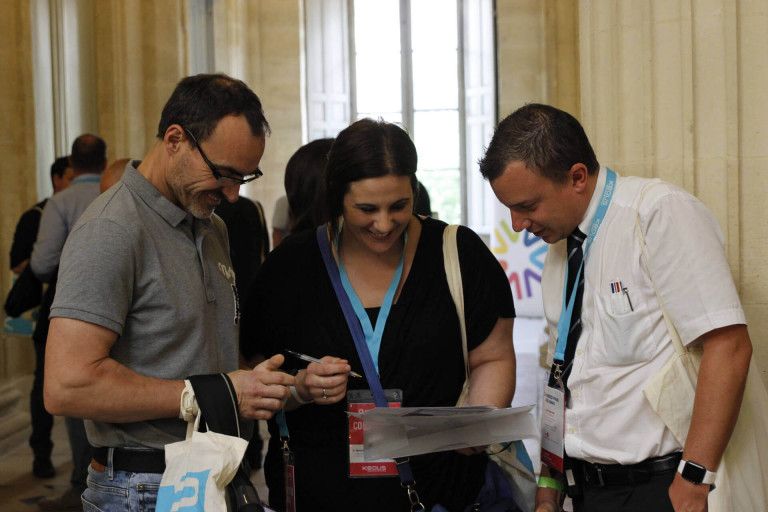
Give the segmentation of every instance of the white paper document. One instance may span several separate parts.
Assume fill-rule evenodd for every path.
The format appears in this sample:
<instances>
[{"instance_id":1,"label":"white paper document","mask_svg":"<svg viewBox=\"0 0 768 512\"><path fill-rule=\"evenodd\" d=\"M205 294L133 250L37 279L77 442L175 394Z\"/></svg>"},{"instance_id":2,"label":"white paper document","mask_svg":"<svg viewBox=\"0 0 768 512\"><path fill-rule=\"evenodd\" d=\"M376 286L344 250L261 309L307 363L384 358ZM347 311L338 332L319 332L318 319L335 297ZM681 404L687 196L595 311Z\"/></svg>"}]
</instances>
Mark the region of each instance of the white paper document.
<instances>
[{"instance_id":1,"label":"white paper document","mask_svg":"<svg viewBox=\"0 0 768 512\"><path fill-rule=\"evenodd\" d=\"M368 461L479 446L537 437L540 433L532 414L532 406L499 409L491 407L444 407L376 408L360 413L349 413L364 420L364 460Z\"/></svg>"}]
</instances>

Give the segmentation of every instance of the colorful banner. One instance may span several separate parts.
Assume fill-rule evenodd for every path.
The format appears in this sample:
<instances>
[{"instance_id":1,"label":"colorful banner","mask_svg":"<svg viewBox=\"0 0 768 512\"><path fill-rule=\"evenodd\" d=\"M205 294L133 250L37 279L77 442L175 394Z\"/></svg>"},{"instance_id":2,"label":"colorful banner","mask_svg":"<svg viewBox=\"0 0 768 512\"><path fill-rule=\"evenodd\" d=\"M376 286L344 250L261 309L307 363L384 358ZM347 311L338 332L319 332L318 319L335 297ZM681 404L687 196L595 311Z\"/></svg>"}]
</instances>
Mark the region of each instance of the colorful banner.
<instances>
[{"instance_id":1,"label":"colorful banner","mask_svg":"<svg viewBox=\"0 0 768 512\"><path fill-rule=\"evenodd\" d=\"M548 245L539 237L533 235L525 230L516 233L512 228L509 210L500 204L495 204L493 228L491 235L491 249L503 267L511 286L517 316L526 317L543 317L543 308L541 288L541 276Z\"/></svg>"}]
</instances>

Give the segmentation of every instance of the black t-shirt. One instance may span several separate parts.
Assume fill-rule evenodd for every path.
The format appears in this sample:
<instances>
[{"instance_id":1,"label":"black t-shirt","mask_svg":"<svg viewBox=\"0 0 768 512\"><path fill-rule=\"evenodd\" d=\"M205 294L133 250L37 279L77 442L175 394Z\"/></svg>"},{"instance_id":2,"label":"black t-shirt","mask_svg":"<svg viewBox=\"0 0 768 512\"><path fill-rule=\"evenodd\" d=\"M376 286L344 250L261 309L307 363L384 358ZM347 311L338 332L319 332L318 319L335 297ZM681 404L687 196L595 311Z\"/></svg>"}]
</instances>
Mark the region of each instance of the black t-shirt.
<instances>
[{"instance_id":1,"label":"black t-shirt","mask_svg":"<svg viewBox=\"0 0 768 512\"><path fill-rule=\"evenodd\" d=\"M403 389L403 406L451 406L456 404L464 379L464 368L459 321L448 287L443 264L442 239L445 223L428 218L422 220L422 232L410 271L397 302L392 307L383 335L379 357L380 380L384 389ZM243 311L244 349L247 356L257 351L269 356L290 349L318 357L330 355L348 359L354 371L363 372L352 338L322 261L313 231L288 239L270 254L256 278L252 300ZM346 414L346 400L332 406L306 405L286 414L295 457L297 505L299 510L408 510L408 499L397 478L348 479L348 420ZM457 239L462 272L469 351L486 339L500 317L514 317L514 309L510 287L501 266L479 237L467 228L459 228ZM482 485L486 460L484 455L469 457L451 451L412 457L411 463L420 496L429 509L437 501L450 510L461 510L474 499ZM283 471L276 424L270 421L272 437L265 469L271 504L280 508L283 503ZM349 378L348 389L368 389L366 379ZM301 369L307 364L288 355L284 368ZM375 317L379 312L374 308L367 311Z\"/></svg>"},{"instance_id":2,"label":"black t-shirt","mask_svg":"<svg viewBox=\"0 0 768 512\"><path fill-rule=\"evenodd\" d=\"M256 274L269 251L269 238L261 204L257 201L253 201L241 195L234 204L224 200L216 207L215 212L224 222L227 228L230 247L230 254L236 277L236 286L241 297L248 293Z\"/></svg>"},{"instance_id":3,"label":"black t-shirt","mask_svg":"<svg viewBox=\"0 0 768 512\"><path fill-rule=\"evenodd\" d=\"M25 260L30 258L37 236L43 209L47 201L47 198L28 210L20 217L16 227L10 253L10 267L13 269Z\"/></svg>"},{"instance_id":4,"label":"black t-shirt","mask_svg":"<svg viewBox=\"0 0 768 512\"><path fill-rule=\"evenodd\" d=\"M15 230L13 242L10 253L10 265L12 269L22 262L30 258L37 238L43 210L47 202L46 198L28 210L20 217ZM56 284L56 278L54 277L43 295L38 313L38 318L33 335L34 342L45 344L48 332L50 307L55 294Z\"/></svg>"}]
</instances>

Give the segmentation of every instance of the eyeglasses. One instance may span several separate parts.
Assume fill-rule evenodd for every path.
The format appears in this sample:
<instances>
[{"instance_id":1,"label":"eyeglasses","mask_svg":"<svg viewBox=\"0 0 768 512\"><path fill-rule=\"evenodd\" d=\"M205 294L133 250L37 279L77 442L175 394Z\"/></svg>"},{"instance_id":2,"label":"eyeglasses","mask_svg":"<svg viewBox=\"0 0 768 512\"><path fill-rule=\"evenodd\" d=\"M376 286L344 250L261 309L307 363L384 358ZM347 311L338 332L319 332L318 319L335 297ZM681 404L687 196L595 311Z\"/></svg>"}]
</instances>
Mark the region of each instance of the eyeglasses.
<instances>
[{"instance_id":1,"label":"eyeglasses","mask_svg":"<svg viewBox=\"0 0 768 512\"><path fill-rule=\"evenodd\" d=\"M221 184L225 178L239 185L245 184L253 181L263 176L262 171L258 168L252 173L241 178L242 177L233 176L229 174L225 174L218 169L207 157L193 134L188 130L185 127L184 130L189 136L191 138L203 159L210 169L215 179Z\"/></svg>"}]
</instances>

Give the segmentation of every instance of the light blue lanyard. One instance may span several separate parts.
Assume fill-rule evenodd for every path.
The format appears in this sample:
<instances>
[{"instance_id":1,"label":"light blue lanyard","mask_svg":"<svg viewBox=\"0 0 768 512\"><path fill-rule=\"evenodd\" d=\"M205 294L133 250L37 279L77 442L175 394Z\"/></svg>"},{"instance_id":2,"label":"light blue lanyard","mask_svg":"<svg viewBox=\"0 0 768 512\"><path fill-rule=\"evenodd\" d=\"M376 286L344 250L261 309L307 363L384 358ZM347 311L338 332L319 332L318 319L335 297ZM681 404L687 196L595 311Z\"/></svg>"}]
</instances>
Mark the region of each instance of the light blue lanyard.
<instances>
[{"instance_id":1,"label":"light blue lanyard","mask_svg":"<svg viewBox=\"0 0 768 512\"><path fill-rule=\"evenodd\" d=\"M379 365L378 358L383 332L402 273L404 265L404 255L407 242L407 230L404 234L404 242L403 249L397 269L389 286L377 317L375 329L372 327L370 319L349 280L339 250L339 240L341 232L341 227L335 239L336 251L338 255L339 271L343 287L354 309L355 313L361 324L367 345L377 374L379 374Z\"/></svg>"},{"instance_id":2,"label":"light blue lanyard","mask_svg":"<svg viewBox=\"0 0 768 512\"><path fill-rule=\"evenodd\" d=\"M607 169L606 181L603 190L601 199L593 218L584 249L584 255L574 282L573 288L569 298L567 293L568 273L568 266L566 260L566 266L565 279L563 289L563 301L558 326L558 338L554 356L554 360L561 363L564 361L566 348L578 285L579 280L582 272L587 252L593 241L605 216L612 198L613 193L615 189L616 175L611 169Z\"/></svg>"}]
</instances>

